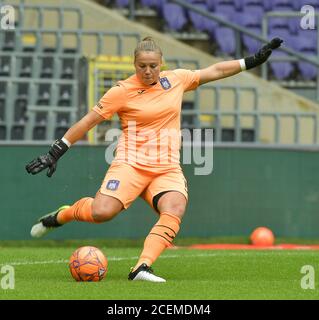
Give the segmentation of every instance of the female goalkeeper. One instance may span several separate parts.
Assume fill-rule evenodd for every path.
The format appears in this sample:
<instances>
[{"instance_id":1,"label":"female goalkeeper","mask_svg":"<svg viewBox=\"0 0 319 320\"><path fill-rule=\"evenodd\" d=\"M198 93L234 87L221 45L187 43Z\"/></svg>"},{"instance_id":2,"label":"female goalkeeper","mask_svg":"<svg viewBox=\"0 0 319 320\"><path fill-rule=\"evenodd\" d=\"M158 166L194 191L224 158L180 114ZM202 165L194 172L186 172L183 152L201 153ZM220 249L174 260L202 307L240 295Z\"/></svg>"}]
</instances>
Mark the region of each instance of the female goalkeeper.
<instances>
[{"instance_id":1,"label":"female goalkeeper","mask_svg":"<svg viewBox=\"0 0 319 320\"><path fill-rule=\"evenodd\" d=\"M51 177L55 171L60 157L92 128L117 113L120 119L123 132L118 143L115 156L95 197L87 197L80 199L70 206L63 206L41 218L32 228L31 233L32 237L40 237L52 230L72 221L81 221L93 223L99 223L111 220L123 210L128 208L135 199L140 196L158 213L158 220L149 233L145 240L143 249L137 262L128 275L128 280L142 280L156 282L166 281L153 273L151 266L164 250L171 245L179 230L186 207L188 198L186 181L179 163L180 133L180 122L182 98L185 91L192 90L205 83L221 79L258 66L266 61L274 49L278 48L283 41L277 37L265 45L254 55L243 59L219 62L200 70L193 71L182 69L161 72L162 58L162 51L152 38L148 37L139 42L134 53L135 74L123 81L119 81L116 85L106 92L90 112L72 126L63 137L54 142L47 154L38 157L25 166L28 173L37 174L48 167L47 176Z\"/></svg>"}]
</instances>

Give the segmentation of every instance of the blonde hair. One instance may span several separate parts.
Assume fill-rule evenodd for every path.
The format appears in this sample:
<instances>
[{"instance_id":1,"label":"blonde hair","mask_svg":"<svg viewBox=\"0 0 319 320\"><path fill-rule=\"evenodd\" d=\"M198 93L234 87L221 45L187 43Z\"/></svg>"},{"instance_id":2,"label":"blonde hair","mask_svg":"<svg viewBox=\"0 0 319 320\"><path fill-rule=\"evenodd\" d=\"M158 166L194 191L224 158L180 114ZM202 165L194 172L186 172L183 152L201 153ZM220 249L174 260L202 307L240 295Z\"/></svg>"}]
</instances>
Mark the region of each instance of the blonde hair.
<instances>
[{"instance_id":1,"label":"blonde hair","mask_svg":"<svg viewBox=\"0 0 319 320\"><path fill-rule=\"evenodd\" d=\"M156 43L153 39L154 38L147 36L149 37L146 37L138 43L134 51L134 58L136 58L139 53L144 51L149 52L154 52L160 54L161 58L163 54L161 49Z\"/></svg>"}]
</instances>

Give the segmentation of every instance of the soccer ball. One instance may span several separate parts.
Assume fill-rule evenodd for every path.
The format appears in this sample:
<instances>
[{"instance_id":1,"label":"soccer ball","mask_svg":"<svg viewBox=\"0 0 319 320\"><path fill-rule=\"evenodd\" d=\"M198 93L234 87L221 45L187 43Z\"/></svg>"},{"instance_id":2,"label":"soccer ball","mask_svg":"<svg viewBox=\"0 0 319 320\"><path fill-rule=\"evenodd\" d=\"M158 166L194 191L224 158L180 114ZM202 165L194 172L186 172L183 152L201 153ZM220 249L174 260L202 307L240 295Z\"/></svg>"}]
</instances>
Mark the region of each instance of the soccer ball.
<instances>
[{"instance_id":1,"label":"soccer ball","mask_svg":"<svg viewBox=\"0 0 319 320\"><path fill-rule=\"evenodd\" d=\"M104 255L101 250L95 247L91 246L83 246L74 251L69 260L69 267L72 277L77 281L100 281L106 276L108 263L107 259Z\"/></svg>"},{"instance_id":2,"label":"soccer ball","mask_svg":"<svg viewBox=\"0 0 319 320\"><path fill-rule=\"evenodd\" d=\"M275 239L273 232L269 229L265 227L257 227L252 233L250 237L251 242L253 245L260 246L270 246L274 245Z\"/></svg>"}]
</instances>

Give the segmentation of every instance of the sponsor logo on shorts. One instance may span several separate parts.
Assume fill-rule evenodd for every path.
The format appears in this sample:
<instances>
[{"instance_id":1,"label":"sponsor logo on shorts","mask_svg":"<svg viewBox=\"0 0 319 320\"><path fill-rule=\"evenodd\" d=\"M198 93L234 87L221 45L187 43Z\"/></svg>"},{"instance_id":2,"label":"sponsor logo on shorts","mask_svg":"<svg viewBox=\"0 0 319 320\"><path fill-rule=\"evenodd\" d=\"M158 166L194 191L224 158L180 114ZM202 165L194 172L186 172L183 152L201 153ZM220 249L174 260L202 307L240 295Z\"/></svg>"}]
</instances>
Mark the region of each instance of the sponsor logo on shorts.
<instances>
[{"instance_id":1,"label":"sponsor logo on shorts","mask_svg":"<svg viewBox=\"0 0 319 320\"><path fill-rule=\"evenodd\" d=\"M119 180L110 180L107 182L106 189L113 191L117 190L119 186L120 182Z\"/></svg>"},{"instance_id":2,"label":"sponsor logo on shorts","mask_svg":"<svg viewBox=\"0 0 319 320\"><path fill-rule=\"evenodd\" d=\"M160 78L159 80L163 89L166 90L170 89L171 87L171 85L168 79L166 78L168 77L162 77L164 78Z\"/></svg>"}]
</instances>

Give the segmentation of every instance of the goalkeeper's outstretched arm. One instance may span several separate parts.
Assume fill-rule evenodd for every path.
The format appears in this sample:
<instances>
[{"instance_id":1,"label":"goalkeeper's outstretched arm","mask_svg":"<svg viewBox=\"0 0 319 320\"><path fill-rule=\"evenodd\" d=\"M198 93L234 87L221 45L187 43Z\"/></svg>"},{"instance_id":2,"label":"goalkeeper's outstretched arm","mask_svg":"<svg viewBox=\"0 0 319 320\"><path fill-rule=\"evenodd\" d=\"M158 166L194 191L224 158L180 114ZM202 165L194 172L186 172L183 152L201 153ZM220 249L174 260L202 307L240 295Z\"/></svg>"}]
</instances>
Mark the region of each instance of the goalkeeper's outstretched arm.
<instances>
[{"instance_id":1,"label":"goalkeeper's outstretched arm","mask_svg":"<svg viewBox=\"0 0 319 320\"><path fill-rule=\"evenodd\" d=\"M279 38L274 38L260 49L255 55L251 56L238 60L225 61L219 62L208 67L200 70L200 80L199 85L204 84L208 82L224 78L234 75L242 71L251 69L258 66L267 61L273 50L279 48L283 41Z\"/></svg>"},{"instance_id":2,"label":"goalkeeper's outstretched arm","mask_svg":"<svg viewBox=\"0 0 319 320\"><path fill-rule=\"evenodd\" d=\"M41 155L27 164L26 167L27 172L32 174L36 174L48 168L47 175L49 177L51 177L55 171L57 166L57 162L62 155L68 150L70 146L80 139L91 129L104 120L104 118L94 111L90 111L90 112L72 126L65 134L61 139L57 139L51 146L47 154Z\"/></svg>"}]
</instances>

